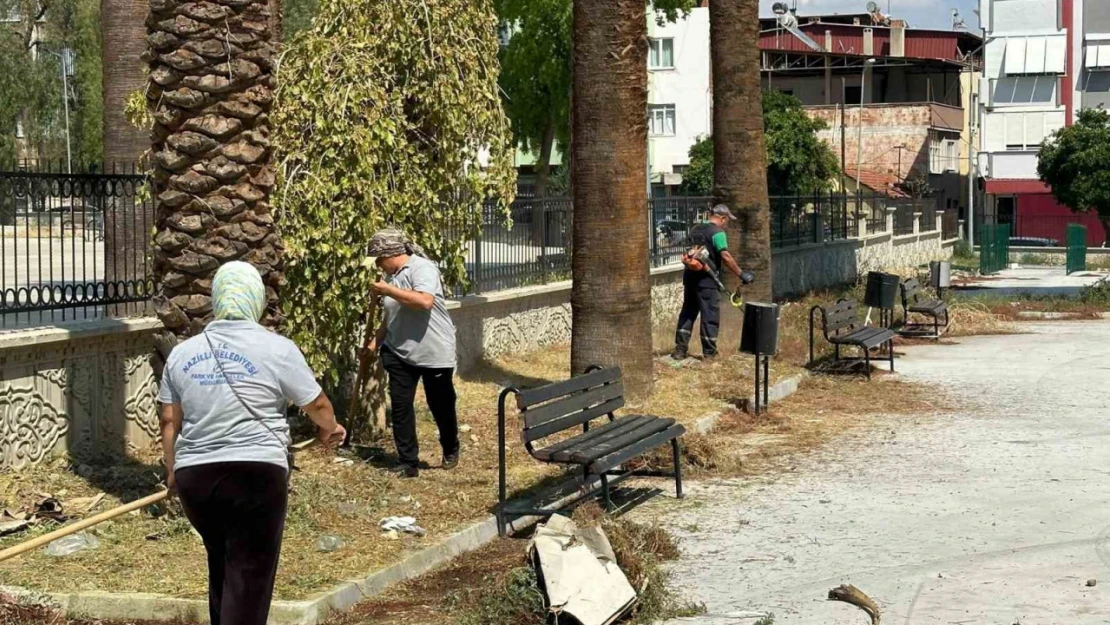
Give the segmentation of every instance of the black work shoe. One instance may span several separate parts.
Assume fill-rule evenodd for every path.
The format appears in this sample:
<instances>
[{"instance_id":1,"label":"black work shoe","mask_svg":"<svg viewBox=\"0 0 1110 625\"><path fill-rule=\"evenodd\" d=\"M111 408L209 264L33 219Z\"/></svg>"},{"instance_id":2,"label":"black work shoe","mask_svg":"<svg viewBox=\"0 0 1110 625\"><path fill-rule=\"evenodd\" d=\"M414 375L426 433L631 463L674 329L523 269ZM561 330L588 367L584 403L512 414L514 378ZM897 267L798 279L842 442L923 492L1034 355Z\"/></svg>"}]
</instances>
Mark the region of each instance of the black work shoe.
<instances>
[{"instance_id":1,"label":"black work shoe","mask_svg":"<svg viewBox=\"0 0 1110 625\"><path fill-rule=\"evenodd\" d=\"M442 468L446 470L450 470L456 468L459 462L459 455L456 451L456 453L448 454L444 456L442 464Z\"/></svg>"},{"instance_id":2,"label":"black work shoe","mask_svg":"<svg viewBox=\"0 0 1110 625\"><path fill-rule=\"evenodd\" d=\"M397 471L399 477L406 478L415 478L419 477L419 469L417 466L407 465L402 465Z\"/></svg>"},{"instance_id":3,"label":"black work shoe","mask_svg":"<svg viewBox=\"0 0 1110 625\"><path fill-rule=\"evenodd\" d=\"M676 361L680 361L684 360L688 357L688 353L683 351L676 350L671 353L670 357Z\"/></svg>"}]
</instances>

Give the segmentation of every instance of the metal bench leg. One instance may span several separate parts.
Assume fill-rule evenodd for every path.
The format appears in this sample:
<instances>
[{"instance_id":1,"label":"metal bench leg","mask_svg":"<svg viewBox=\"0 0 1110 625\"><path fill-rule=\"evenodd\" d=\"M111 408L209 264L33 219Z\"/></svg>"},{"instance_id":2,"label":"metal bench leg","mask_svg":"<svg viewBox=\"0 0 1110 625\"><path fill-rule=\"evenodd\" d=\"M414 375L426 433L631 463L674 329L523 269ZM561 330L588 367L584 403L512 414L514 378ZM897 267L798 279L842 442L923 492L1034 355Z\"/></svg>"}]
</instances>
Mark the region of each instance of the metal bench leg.
<instances>
[{"instance_id":1,"label":"metal bench leg","mask_svg":"<svg viewBox=\"0 0 1110 625\"><path fill-rule=\"evenodd\" d=\"M841 360L840 351L840 345L836 343L835 348L835 358L838 363Z\"/></svg>"},{"instance_id":2,"label":"metal bench leg","mask_svg":"<svg viewBox=\"0 0 1110 625\"><path fill-rule=\"evenodd\" d=\"M889 353L890 367L890 371L893 373L895 370L895 365L894 363L895 357L893 349L893 338L888 343Z\"/></svg>"},{"instance_id":3,"label":"metal bench leg","mask_svg":"<svg viewBox=\"0 0 1110 625\"><path fill-rule=\"evenodd\" d=\"M603 473L600 476L602 487L602 491L604 506L604 510L609 513L613 508L609 484L607 475Z\"/></svg>"},{"instance_id":4,"label":"metal bench leg","mask_svg":"<svg viewBox=\"0 0 1110 625\"><path fill-rule=\"evenodd\" d=\"M862 347L864 354L867 379L871 381L871 376L870 353L866 346Z\"/></svg>"},{"instance_id":5,"label":"metal bench leg","mask_svg":"<svg viewBox=\"0 0 1110 625\"><path fill-rule=\"evenodd\" d=\"M680 499L684 497L683 496L681 466L681 458L679 440L676 438L672 440L672 448L674 463L674 473L676 488L676 497Z\"/></svg>"},{"instance_id":6,"label":"metal bench leg","mask_svg":"<svg viewBox=\"0 0 1110 625\"><path fill-rule=\"evenodd\" d=\"M934 335L935 333L934 340L939 340L940 334L939 319L939 315L933 315L934 321Z\"/></svg>"}]
</instances>

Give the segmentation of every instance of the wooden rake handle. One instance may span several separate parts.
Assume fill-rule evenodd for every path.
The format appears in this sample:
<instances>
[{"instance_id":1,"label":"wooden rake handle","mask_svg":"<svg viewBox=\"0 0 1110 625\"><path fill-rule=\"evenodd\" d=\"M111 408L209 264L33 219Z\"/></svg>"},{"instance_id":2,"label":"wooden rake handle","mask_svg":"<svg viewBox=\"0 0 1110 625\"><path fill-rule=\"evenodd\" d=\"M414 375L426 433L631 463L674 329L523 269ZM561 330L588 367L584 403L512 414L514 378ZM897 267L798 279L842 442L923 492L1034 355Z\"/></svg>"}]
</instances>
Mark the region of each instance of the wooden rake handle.
<instances>
[{"instance_id":1,"label":"wooden rake handle","mask_svg":"<svg viewBox=\"0 0 1110 625\"><path fill-rule=\"evenodd\" d=\"M112 509L63 527L43 535L0 551L0 562L4 561L45 545L53 541L138 509L160 502L169 496L169 491L162 491Z\"/></svg>"}]
</instances>

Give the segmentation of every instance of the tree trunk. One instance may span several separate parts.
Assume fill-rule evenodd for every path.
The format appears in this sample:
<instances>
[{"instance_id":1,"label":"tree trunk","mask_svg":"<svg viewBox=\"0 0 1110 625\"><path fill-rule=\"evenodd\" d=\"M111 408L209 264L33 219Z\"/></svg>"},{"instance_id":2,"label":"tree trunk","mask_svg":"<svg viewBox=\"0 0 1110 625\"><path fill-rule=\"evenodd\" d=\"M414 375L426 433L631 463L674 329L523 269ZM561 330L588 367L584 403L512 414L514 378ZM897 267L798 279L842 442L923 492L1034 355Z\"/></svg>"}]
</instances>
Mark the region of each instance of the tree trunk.
<instances>
[{"instance_id":1,"label":"tree trunk","mask_svg":"<svg viewBox=\"0 0 1110 625\"><path fill-rule=\"evenodd\" d=\"M272 103L274 48L271 42L271 14L269 0L248 0L225 4L195 3L179 0L150 0L149 30L151 79L148 97L154 109L153 158L157 232L154 251L154 269L158 288L155 299L156 310L166 327L179 336L198 333L211 317L211 281L219 264L242 259L258 268L267 286L267 309L262 324L278 325L277 290L283 283L281 242L275 231L268 198L275 181L271 161L269 112Z\"/></svg>"},{"instance_id":2,"label":"tree trunk","mask_svg":"<svg viewBox=\"0 0 1110 625\"><path fill-rule=\"evenodd\" d=\"M133 126L126 118L125 111L128 98L132 93L143 90L147 81L142 57L147 48L145 23L150 3L145 0L101 0L102 72L104 163L106 172L134 173L141 158L150 148L150 131ZM152 211L149 203L138 202L133 194L118 196L104 209L105 280L109 283L142 281L148 279L146 257L149 246ZM113 312L118 314L122 311L116 306Z\"/></svg>"},{"instance_id":3,"label":"tree trunk","mask_svg":"<svg viewBox=\"0 0 1110 625\"><path fill-rule=\"evenodd\" d=\"M710 3L710 22L713 98L714 174L714 201L727 204L739 219L726 226L730 248L740 266L756 275L756 281L745 289L745 298L752 301L770 302L772 298L772 261L770 245L770 219L766 173L766 153L764 137L760 75L758 0L716 0ZM739 311L726 305L723 309L721 346L738 343L740 324ZM730 276L729 287L735 287L735 277Z\"/></svg>"},{"instance_id":4,"label":"tree trunk","mask_svg":"<svg viewBox=\"0 0 1110 625\"><path fill-rule=\"evenodd\" d=\"M573 197L575 202L572 307L573 315L571 373L580 374L590 365L621 365L627 394L633 399L645 399L652 390L652 338L648 246L649 240L645 168L647 143L646 96L647 17L644 0L612 0L605 2L578 0L574 3L573 102L574 154L572 159Z\"/></svg>"},{"instance_id":5,"label":"tree trunk","mask_svg":"<svg viewBox=\"0 0 1110 625\"><path fill-rule=\"evenodd\" d=\"M104 160L109 169L113 165L131 167L150 147L149 131L135 127L125 118L125 107L130 94L145 88L147 79L144 70L143 55L147 48L145 23L150 5L147 0L101 0L101 25L102 47Z\"/></svg>"}]
</instances>

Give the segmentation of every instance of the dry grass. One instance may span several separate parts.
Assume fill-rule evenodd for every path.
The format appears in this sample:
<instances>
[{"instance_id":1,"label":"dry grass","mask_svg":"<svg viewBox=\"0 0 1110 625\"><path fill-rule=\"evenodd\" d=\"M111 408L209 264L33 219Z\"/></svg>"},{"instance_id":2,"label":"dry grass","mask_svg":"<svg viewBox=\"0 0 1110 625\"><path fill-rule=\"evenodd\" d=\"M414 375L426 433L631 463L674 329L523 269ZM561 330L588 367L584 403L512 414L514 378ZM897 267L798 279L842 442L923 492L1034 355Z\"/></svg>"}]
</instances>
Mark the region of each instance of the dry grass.
<instances>
[{"instance_id":1,"label":"dry grass","mask_svg":"<svg viewBox=\"0 0 1110 625\"><path fill-rule=\"evenodd\" d=\"M436 469L440 462L436 428L422 398L418 402L418 426L423 460L428 467L417 480L399 480L389 472L394 454L391 440L360 451L371 461L335 464L335 458L313 450L297 456L301 471L293 472L288 517L275 594L280 599L301 599L344 580L377 570L441 539L488 514L496 501L497 467L496 399L503 385L531 386L566 378L569 348L560 346L529 354L509 356L458 379L459 412L463 450L460 468L449 472ZM0 578L7 584L45 591L100 590L114 592L147 592L192 598L205 597L207 575L202 545L175 505L126 516L97 526L94 531L101 543L98 549L59 559L46 557L40 550L0 564ZM64 459L22 471L0 473L0 507L19 508L40 493L49 493L63 500L108 492L97 512L155 491L161 474L151 457L129 463L82 467L83 477ZM680 368L657 362L655 393L646 401L627 410L674 417L687 424L708 411L722 409L752 393L752 360L738 355ZM519 494L551 481L560 470L531 460L521 445L516 422L511 420L507 451L510 490ZM429 534L424 538L404 536L399 540L387 540L377 528L379 519L393 515L413 515ZM347 545L335 553L317 553L315 541L324 534L340 536ZM54 528L45 526L33 531L0 539L2 549ZM797 368L781 361L772 367L772 380L797 372Z\"/></svg>"}]
</instances>

